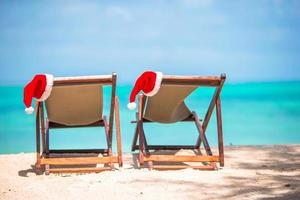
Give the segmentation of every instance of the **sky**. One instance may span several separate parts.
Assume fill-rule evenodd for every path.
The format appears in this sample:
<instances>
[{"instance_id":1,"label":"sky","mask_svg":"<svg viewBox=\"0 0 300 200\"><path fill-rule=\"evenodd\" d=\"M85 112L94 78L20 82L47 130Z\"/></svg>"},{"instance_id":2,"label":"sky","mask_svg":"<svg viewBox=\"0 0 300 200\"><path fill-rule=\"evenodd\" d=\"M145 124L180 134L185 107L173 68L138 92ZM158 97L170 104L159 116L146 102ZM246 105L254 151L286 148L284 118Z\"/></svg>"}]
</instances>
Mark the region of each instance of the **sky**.
<instances>
[{"instance_id":1,"label":"sky","mask_svg":"<svg viewBox=\"0 0 300 200\"><path fill-rule=\"evenodd\" d=\"M300 1L294 0L262 0L240 1L190 0L158 0L148 1L144 0L128 1L79 1L75 0L31 1L0 0L0 85L15 85L27 83L36 73L49 73L55 76L68 76L118 73L118 81L122 83L133 83L138 75L145 70L161 71L165 74L190 75L218 75L226 72L228 80L232 82L300 80Z\"/></svg>"}]
</instances>

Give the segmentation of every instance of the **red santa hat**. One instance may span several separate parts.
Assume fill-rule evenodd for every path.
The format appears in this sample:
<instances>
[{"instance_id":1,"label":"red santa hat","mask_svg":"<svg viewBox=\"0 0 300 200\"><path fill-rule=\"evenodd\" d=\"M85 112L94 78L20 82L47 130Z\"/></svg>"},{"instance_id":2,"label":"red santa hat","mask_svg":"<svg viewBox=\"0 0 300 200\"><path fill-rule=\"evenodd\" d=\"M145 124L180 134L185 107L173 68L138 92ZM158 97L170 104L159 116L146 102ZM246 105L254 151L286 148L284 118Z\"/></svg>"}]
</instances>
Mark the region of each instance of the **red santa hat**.
<instances>
[{"instance_id":1,"label":"red santa hat","mask_svg":"<svg viewBox=\"0 0 300 200\"><path fill-rule=\"evenodd\" d=\"M32 114L32 113L34 110L35 109L31 106L33 97L34 99L35 97L37 101L43 101L47 99L50 95L52 89L53 83L53 75L47 74L36 74L33 79L25 86L24 91L24 100L23 100L26 107L25 112L28 114Z\"/></svg>"},{"instance_id":2,"label":"red santa hat","mask_svg":"<svg viewBox=\"0 0 300 200\"><path fill-rule=\"evenodd\" d=\"M160 88L163 75L161 72L146 71L140 76L139 76L135 83L135 84L130 95L130 104L129 102L127 106L130 110L134 110L136 107L135 99L139 92L141 91L147 96L153 96L158 92Z\"/></svg>"}]
</instances>

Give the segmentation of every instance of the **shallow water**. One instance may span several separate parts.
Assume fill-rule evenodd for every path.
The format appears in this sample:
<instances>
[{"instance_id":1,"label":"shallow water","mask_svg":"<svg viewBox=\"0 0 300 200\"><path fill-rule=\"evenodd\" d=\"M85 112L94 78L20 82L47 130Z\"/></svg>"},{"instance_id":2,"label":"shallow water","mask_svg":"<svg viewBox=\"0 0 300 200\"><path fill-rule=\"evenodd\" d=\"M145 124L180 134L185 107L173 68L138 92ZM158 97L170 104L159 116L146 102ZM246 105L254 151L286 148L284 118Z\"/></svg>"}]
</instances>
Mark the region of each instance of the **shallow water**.
<instances>
[{"instance_id":1,"label":"shallow water","mask_svg":"<svg viewBox=\"0 0 300 200\"><path fill-rule=\"evenodd\" d=\"M222 106L224 141L225 145L249 145L272 144L289 144L300 143L300 82L278 82L274 83L260 83L226 84L222 92ZM0 92L1 96L0 101L0 153L34 152L35 148L35 122L34 115L27 115L24 113L23 96L23 88L18 86L0 86ZM50 148L99 148L99 145L105 147L105 137L103 128L80 128L74 129L54 130L50 132ZM156 124L158 123L145 124L145 131L149 144L194 144L198 134L193 123L188 123L169 124ZM117 93L120 100L121 128L123 151L130 152L130 148L133 136L135 125L129 122L135 118L135 112L128 110L126 106L128 102L131 86L123 85L117 87ZM199 88L188 98L186 102L192 110L195 110L202 119L204 116L214 90L207 88ZM217 145L217 138L215 114L214 112L206 133L209 141L212 146ZM104 114L108 115L109 97L110 88L105 88L105 107Z\"/></svg>"}]
</instances>

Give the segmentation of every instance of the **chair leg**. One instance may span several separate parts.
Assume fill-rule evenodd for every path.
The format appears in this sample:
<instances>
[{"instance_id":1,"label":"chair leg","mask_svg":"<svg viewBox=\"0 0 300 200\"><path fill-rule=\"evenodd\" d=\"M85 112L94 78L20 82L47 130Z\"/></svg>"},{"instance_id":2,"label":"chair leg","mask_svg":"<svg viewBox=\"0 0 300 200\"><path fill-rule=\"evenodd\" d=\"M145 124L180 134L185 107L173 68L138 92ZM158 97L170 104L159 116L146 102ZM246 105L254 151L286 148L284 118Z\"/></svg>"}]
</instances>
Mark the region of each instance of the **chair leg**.
<instances>
[{"instance_id":1,"label":"chair leg","mask_svg":"<svg viewBox=\"0 0 300 200\"><path fill-rule=\"evenodd\" d=\"M113 154L111 146L110 146L108 150L108 156L113 156ZM110 162L109 165L112 171L113 169L114 171L114 163Z\"/></svg>"},{"instance_id":2,"label":"chair leg","mask_svg":"<svg viewBox=\"0 0 300 200\"><path fill-rule=\"evenodd\" d=\"M47 118L46 122L45 133L45 138L46 142L45 140L46 147L45 149L46 153L45 151L46 154L46 157L50 156L49 155L49 122Z\"/></svg>"},{"instance_id":3,"label":"chair leg","mask_svg":"<svg viewBox=\"0 0 300 200\"><path fill-rule=\"evenodd\" d=\"M149 152L147 140L145 134L144 129L142 126L141 129L143 135L143 139L144 143L143 141L145 152Z\"/></svg>"},{"instance_id":4,"label":"chair leg","mask_svg":"<svg viewBox=\"0 0 300 200\"><path fill-rule=\"evenodd\" d=\"M134 134L134 136L132 144L131 151L135 151L137 148L138 133L138 130L139 126L137 122Z\"/></svg>"},{"instance_id":5,"label":"chair leg","mask_svg":"<svg viewBox=\"0 0 300 200\"><path fill-rule=\"evenodd\" d=\"M123 163L122 156L122 152L121 139L120 122L119 105L118 101L118 97L116 95L115 100L115 118L116 124L115 122L116 126L116 137L117 145L118 159L119 167L122 167Z\"/></svg>"},{"instance_id":6,"label":"chair leg","mask_svg":"<svg viewBox=\"0 0 300 200\"><path fill-rule=\"evenodd\" d=\"M144 162L145 142L143 130L143 112L145 101L145 96L143 95L139 95L138 100L138 111L137 115L138 123L139 143L139 160L140 166L145 164L144 163Z\"/></svg>"},{"instance_id":7,"label":"chair leg","mask_svg":"<svg viewBox=\"0 0 300 200\"><path fill-rule=\"evenodd\" d=\"M49 165L45 165L45 175L49 175L50 173L50 166Z\"/></svg>"},{"instance_id":8,"label":"chair leg","mask_svg":"<svg viewBox=\"0 0 300 200\"><path fill-rule=\"evenodd\" d=\"M42 140L42 153L44 154L46 151L46 145L45 130L45 126L44 117L43 102L40 102L40 107L39 105L40 113L41 126Z\"/></svg>"},{"instance_id":9,"label":"chair leg","mask_svg":"<svg viewBox=\"0 0 300 200\"><path fill-rule=\"evenodd\" d=\"M50 155L49 142L49 123L48 119L46 119L45 134L45 156L47 159ZM49 171L50 167L47 163L45 166L45 175L49 175L50 172Z\"/></svg>"},{"instance_id":10,"label":"chair leg","mask_svg":"<svg viewBox=\"0 0 300 200\"><path fill-rule=\"evenodd\" d=\"M139 138L138 137L139 143L139 160L140 166L144 165L144 154L143 156L144 149L143 145L144 141L143 134L141 130L141 124L139 121L139 126L138 130Z\"/></svg>"},{"instance_id":11,"label":"chair leg","mask_svg":"<svg viewBox=\"0 0 300 200\"><path fill-rule=\"evenodd\" d=\"M144 154L145 152L148 156L150 153L148 147L147 141L145 135L144 129L143 128L141 124L140 126L138 121L136 128L132 145L132 151L135 151L137 147L137 140L139 141L139 145L138 147L139 151L139 155L138 157L140 165L144 165ZM152 161L147 161L149 168L152 168Z\"/></svg>"},{"instance_id":12,"label":"chair leg","mask_svg":"<svg viewBox=\"0 0 300 200\"><path fill-rule=\"evenodd\" d=\"M132 145L132 149L130 150L135 151L137 148L137 142L139 142L138 149L139 149L138 158L140 166L144 165L143 152L144 152L145 138L144 132L145 131L141 130L141 126L139 124L139 122L138 122L136 127L133 141ZM148 153L147 149L146 150Z\"/></svg>"},{"instance_id":13,"label":"chair leg","mask_svg":"<svg viewBox=\"0 0 300 200\"><path fill-rule=\"evenodd\" d=\"M147 141L143 127L141 127L141 131L143 136L143 142L144 152L146 155L150 155L150 151L149 150ZM153 168L153 161L147 161L148 167L150 170Z\"/></svg>"},{"instance_id":14,"label":"chair leg","mask_svg":"<svg viewBox=\"0 0 300 200\"><path fill-rule=\"evenodd\" d=\"M216 105L217 124L218 128L218 147L219 151L220 165L221 166L223 167L224 165L224 154L223 137L222 123L221 108L221 102L220 98L217 98Z\"/></svg>"},{"instance_id":15,"label":"chair leg","mask_svg":"<svg viewBox=\"0 0 300 200\"><path fill-rule=\"evenodd\" d=\"M193 113L195 120L195 124L197 128L199 133L199 137L202 142L203 140L204 147L207 153L207 155L212 155L212 153L208 142L203 129L200 121L196 113L197 112L193 112Z\"/></svg>"},{"instance_id":16,"label":"chair leg","mask_svg":"<svg viewBox=\"0 0 300 200\"><path fill-rule=\"evenodd\" d=\"M107 152L108 156L112 156L113 155L112 148L112 143L111 138L109 134L109 124L107 122L106 116L103 116L102 118L104 125L104 129L106 137L107 144L108 154ZM114 169L114 164L112 163L107 164L109 165L112 170Z\"/></svg>"},{"instance_id":17,"label":"chair leg","mask_svg":"<svg viewBox=\"0 0 300 200\"><path fill-rule=\"evenodd\" d=\"M40 162L41 164L40 158L41 160L40 156L41 158L40 151L40 113L39 104L40 106L39 102L36 102L36 159L37 157L36 163L35 165L38 170L40 167Z\"/></svg>"},{"instance_id":18,"label":"chair leg","mask_svg":"<svg viewBox=\"0 0 300 200\"><path fill-rule=\"evenodd\" d=\"M110 145L109 142L109 126L107 122L106 116L103 116L104 129L106 137L107 144L107 148L108 150Z\"/></svg>"}]
</instances>

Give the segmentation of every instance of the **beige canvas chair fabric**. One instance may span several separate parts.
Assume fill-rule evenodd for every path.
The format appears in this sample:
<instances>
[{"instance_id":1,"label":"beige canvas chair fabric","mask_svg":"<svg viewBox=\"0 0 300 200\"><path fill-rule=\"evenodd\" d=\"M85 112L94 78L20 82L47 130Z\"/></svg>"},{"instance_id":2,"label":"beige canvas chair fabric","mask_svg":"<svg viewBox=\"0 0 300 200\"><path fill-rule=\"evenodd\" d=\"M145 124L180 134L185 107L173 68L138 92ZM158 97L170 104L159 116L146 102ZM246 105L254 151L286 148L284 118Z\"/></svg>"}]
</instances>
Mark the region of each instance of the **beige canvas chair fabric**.
<instances>
[{"instance_id":1,"label":"beige canvas chair fabric","mask_svg":"<svg viewBox=\"0 0 300 200\"><path fill-rule=\"evenodd\" d=\"M50 97L46 101L46 107L48 119L49 121L69 126L82 125L86 125L91 124L98 121L102 119L103 103L103 93L101 84L78 84L74 85L62 85L54 86L51 93Z\"/></svg>"},{"instance_id":2,"label":"beige canvas chair fabric","mask_svg":"<svg viewBox=\"0 0 300 200\"><path fill-rule=\"evenodd\" d=\"M186 97L192 93L198 86L180 85L162 85L158 93L152 97L149 97L147 102L145 111L144 118L148 120L163 123L172 123L180 121L185 119L191 115L191 112L186 105L184 101Z\"/></svg>"}]
</instances>

